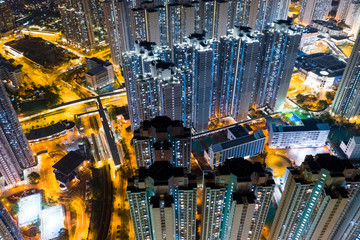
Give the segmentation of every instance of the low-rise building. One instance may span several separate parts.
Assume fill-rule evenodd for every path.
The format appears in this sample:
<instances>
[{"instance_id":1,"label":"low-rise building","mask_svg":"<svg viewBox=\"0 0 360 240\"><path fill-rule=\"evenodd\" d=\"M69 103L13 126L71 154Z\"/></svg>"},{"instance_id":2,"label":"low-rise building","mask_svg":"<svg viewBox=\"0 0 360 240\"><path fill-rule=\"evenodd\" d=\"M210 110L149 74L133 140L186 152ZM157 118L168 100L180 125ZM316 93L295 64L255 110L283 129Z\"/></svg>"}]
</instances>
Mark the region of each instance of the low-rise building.
<instances>
[{"instance_id":1,"label":"low-rise building","mask_svg":"<svg viewBox=\"0 0 360 240\"><path fill-rule=\"evenodd\" d=\"M6 82L6 83L14 88L19 88L21 84L25 83L24 82L24 78L23 74L20 69L12 64L4 58L1 55L0 57L0 75L1 81Z\"/></svg>"},{"instance_id":2,"label":"low-rise building","mask_svg":"<svg viewBox=\"0 0 360 240\"><path fill-rule=\"evenodd\" d=\"M309 26L307 26L304 30L301 39L299 49L304 52L306 53L310 52L315 49L315 45L319 31L315 28L313 28Z\"/></svg>"},{"instance_id":3,"label":"low-rise building","mask_svg":"<svg viewBox=\"0 0 360 240\"><path fill-rule=\"evenodd\" d=\"M325 34L327 34L331 36L338 36L347 35L343 32L343 28L338 26L336 26L336 22L334 21L313 20L311 26L319 30L321 32Z\"/></svg>"},{"instance_id":4,"label":"low-rise building","mask_svg":"<svg viewBox=\"0 0 360 240\"><path fill-rule=\"evenodd\" d=\"M86 81L90 84L93 89L100 89L105 87L106 86L115 82L115 78L113 66L109 61L104 61L94 57L92 58L87 59L87 66L88 70L85 74Z\"/></svg>"},{"instance_id":5,"label":"low-rise building","mask_svg":"<svg viewBox=\"0 0 360 240\"><path fill-rule=\"evenodd\" d=\"M270 148L276 148L280 149L291 148L323 147L325 145L330 129L329 125L325 123L318 119L309 119L301 120L301 125L297 126L289 126L284 123L280 118L270 118L272 117L266 119L266 126L268 130L269 134L268 144Z\"/></svg>"},{"instance_id":6,"label":"low-rise building","mask_svg":"<svg viewBox=\"0 0 360 240\"><path fill-rule=\"evenodd\" d=\"M29 143L36 142L44 141L47 140L60 137L65 135L69 133L70 132L75 131L76 127L75 128L75 123L70 121L64 120L64 121L41 128L29 130L31 131L25 135Z\"/></svg>"},{"instance_id":7,"label":"low-rise building","mask_svg":"<svg viewBox=\"0 0 360 240\"><path fill-rule=\"evenodd\" d=\"M314 53L316 54L305 55L298 57L295 64L296 67L299 71L301 76L306 79L304 83L316 89L322 88L325 89L331 89L333 85L337 84L340 80L346 67L346 63L338 59L331 55L324 53Z\"/></svg>"},{"instance_id":8,"label":"low-rise building","mask_svg":"<svg viewBox=\"0 0 360 240\"><path fill-rule=\"evenodd\" d=\"M227 130L227 135L228 141L211 145L208 150L204 152L205 157L209 162L210 166L218 166L222 164L227 158L241 158L250 157L255 155L263 151L264 149L266 137L261 129L256 132L250 135L247 130L241 126L237 126Z\"/></svg>"},{"instance_id":9,"label":"low-rise building","mask_svg":"<svg viewBox=\"0 0 360 240\"><path fill-rule=\"evenodd\" d=\"M88 159L84 150L79 149L75 151L71 151L61 159L55 164L52 166L54 169L54 173L61 190L65 190L69 188L72 184L72 182L78 180L78 174L86 162L84 161Z\"/></svg>"}]
</instances>

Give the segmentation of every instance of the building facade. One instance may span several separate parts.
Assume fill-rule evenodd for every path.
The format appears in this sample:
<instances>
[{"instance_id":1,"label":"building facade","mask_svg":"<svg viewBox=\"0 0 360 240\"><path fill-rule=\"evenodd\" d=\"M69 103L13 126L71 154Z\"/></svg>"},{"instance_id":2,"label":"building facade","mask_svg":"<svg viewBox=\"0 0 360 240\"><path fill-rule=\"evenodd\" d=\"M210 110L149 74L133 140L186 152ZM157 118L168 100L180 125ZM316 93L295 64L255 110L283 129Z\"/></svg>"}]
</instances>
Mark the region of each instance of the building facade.
<instances>
[{"instance_id":1,"label":"building facade","mask_svg":"<svg viewBox=\"0 0 360 240\"><path fill-rule=\"evenodd\" d=\"M214 0L203 0L198 2L188 1L168 1L164 2L158 1L146 2L123 0L106 0L104 3L105 17L108 30L108 37L111 50L112 59L114 64L122 64L121 56L123 52L134 50L133 41L145 41L154 42L159 46L163 46L167 45L171 48L176 44L180 44L184 42L186 37L194 33L200 33L205 32L206 38L219 40L221 36L225 36L234 26L247 26L260 31L264 30L266 25L277 20L286 20L290 4L290 0L275 1L261 0L222 1Z\"/></svg>"},{"instance_id":2,"label":"building facade","mask_svg":"<svg viewBox=\"0 0 360 240\"><path fill-rule=\"evenodd\" d=\"M358 115L360 112L360 93L358 90L360 86L360 39L359 35L358 35L350 57L341 80L337 91L331 108L331 112L337 115L341 115L347 118L351 118Z\"/></svg>"},{"instance_id":3,"label":"building facade","mask_svg":"<svg viewBox=\"0 0 360 240\"><path fill-rule=\"evenodd\" d=\"M237 239L260 239L262 231L269 208L275 185L271 172L267 171L260 163L252 163L241 158L234 158L225 160L224 165L219 166L212 171L205 171L203 178L203 199L202 214L201 239L205 240L216 239L230 240Z\"/></svg>"},{"instance_id":4,"label":"building facade","mask_svg":"<svg viewBox=\"0 0 360 240\"><path fill-rule=\"evenodd\" d=\"M332 1L330 0L305 0L301 2L299 16L299 21L300 21L302 25L306 26L310 24L311 24L312 20L325 20L325 19L328 15L331 9L331 5Z\"/></svg>"},{"instance_id":5,"label":"building facade","mask_svg":"<svg viewBox=\"0 0 360 240\"><path fill-rule=\"evenodd\" d=\"M259 78L255 88L257 92L255 93L256 105L260 107L267 107L276 112L282 109L287 94L297 55L302 33L301 34L302 29L296 25L292 25L290 21L279 21L272 24L263 32L262 50L262 59L259 72Z\"/></svg>"},{"instance_id":6,"label":"building facade","mask_svg":"<svg viewBox=\"0 0 360 240\"><path fill-rule=\"evenodd\" d=\"M16 185L22 178L22 170L36 165L36 162L21 126L16 113L11 103L7 93L3 84L0 84L0 156L0 173L4 178L7 184Z\"/></svg>"},{"instance_id":7,"label":"building facade","mask_svg":"<svg viewBox=\"0 0 360 240\"><path fill-rule=\"evenodd\" d=\"M348 159L360 159L360 137L358 136L353 136L353 137L349 139L349 141L345 144L346 143L342 141L340 145L341 150L344 152Z\"/></svg>"},{"instance_id":8,"label":"building facade","mask_svg":"<svg viewBox=\"0 0 360 240\"><path fill-rule=\"evenodd\" d=\"M158 116L151 120L142 122L140 128L134 132L133 144L135 151L135 155L137 164L137 168L143 167L147 168L156 161L161 161L165 159L169 160L174 167L182 167L188 172L190 172L191 148L191 139L190 141L191 134L190 129L183 127L182 121L175 121L165 116Z\"/></svg>"},{"instance_id":9,"label":"building facade","mask_svg":"<svg viewBox=\"0 0 360 240\"><path fill-rule=\"evenodd\" d=\"M358 181L358 170L347 160L341 160L328 154L319 154L314 157L310 155L306 157L301 166L287 169L286 177L285 189L282 195L269 235L269 239L325 239L332 239L333 234L339 227L344 212L350 205L359 188Z\"/></svg>"},{"instance_id":10,"label":"building facade","mask_svg":"<svg viewBox=\"0 0 360 240\"><path fill-rule=\"evenodd\" d=\"M93 57L94 58L87 59L87 66L88 70L85 74L86 81L88 82L93 89L99 89L104 88L104 87L114 83L115 81L115 76L113 66L109 61L103 61L97 58Z\"/></svg>"},{"instance_id":11,"label":"building facade","mask_svg":"<svg viewBox=\"0 0 360 240\"><path fill-rule=\"evenodd\" d=\"M143 104L140 99L147 96L152 92L154 92L158 95L159 89L156 87L148 91L149 84L153 85L156 83L151 71L152 67L151 66L153 61L161 60L165 62L171 62L171 50L166 47L157 47L155 43L147 42L136 42L134 51L127 52L123 54L123 75L125 80L131 125L132 132L140 127L140 122L144 120L150 120L151 118L145 118L145 115L153 114L151 117L159 116L159 107L158 103L152 105L150 110L149 102L158 101L158 96L156 96L146 99L147 105ZM138 110L147 108L146 112ZM148 82L147 79L151 79Z\"/></svg>"},{"instance_id":12,"label":"building facade","mask_svg":"<svg viewBox=\"0 0 360 240\"><path fill-rule=\"evenodd\" d=\"M197 207L196 203L197 195L197 189L196 180L193 175L185 174L183 168L174 167L167 161L162 161L158 161L151 165L148 169L144 168L137 170L134 178L129 180L127 190L131 219L133 224L135 235L135 239L139 240L146 239L157 239L196 240L196 217Z\"/></svg>"},{"instance_id":13,"label":"building facade","mask_svg":"<svg viewBox=\"0 0 360 240\"><path fill-rule=\"evenodd\" d=\"M9 213L5 208L1 202L0 205L0 239L7 240L24 240L19 228L14 220Z\"/></svg>"},{"instance_id":14,"label":"building facade","mask_svg":"<svg viewBox=\"0 0 360 240\"><path fill-rule=\"evenodd\" d=\"M192 79L193 83L191 92L193 93L192 102L193 102L192 111L193 128L198 132L202 132L208 130L208 124L210 117L214 114L215 93L217 84L218 64L219 41L206 38L206 33L201 34L192 34L186 39L184 43L175 45L174 48L174 64L179 67L184 66L188 67L192 72L193 76ZM190 89L189 85L186 89ZM186 97L190 100L189 96Z\"/></svg>"},{"instance_id":15,"label":"building facade","mask_svg":"<svg viewBox=\"0 0 360 240\"><path fill-rule=\"evenodd\" d=\"M63 36L68 43L78 48L89 50L97 45L102 41L106 40L105 21L103 11L102 2L99 0L79 0L81 1L73 0L68 1L66 0L57 0L58 6L59 11L61 16L63 29L62 32Z\"/></svg>"},{"instance_id":16,"label":"building facade","mask_svg":"<svg viewBox=\"0 0 360 240\"><path fill-rule=\"evenodd\" d=\"M268 143L270 148L276 148L280 149L287 148L296 148L319 147L323 147L325 144L330 131L329 124L325 123L318 119L309 119L301 120L302 125L298 126L286 126L280 118L266 118L266 126L268 130L269 134Z\"/></svg>"},{"instance_id":17,"label":"building facade","mask_svg":"<svg viewBox=\"0 0 360 240\"><path fill-rule=\"evenodd\" d=\"M15 19L13 15L12 11L9 4L7 0L4 0L0 2L0 32L6 32L10 30L14 29L15 25Z\"/></svg>"},{"instance_id":18,"label":"building facade","mask_svg":"<svg viewBox=\"0 0 360 240\"><path fill-rule=\"evenodd\" d=\"M261 56L261 40L262 36L260 33L253 31L249 28L243 27L234 27L229 35L221 37L219 49L219 73L217 91L215 92L216 98L215 115L222 117L232 116L237 121L246 120L250 106L251 106L259 69Z\"/></svg>"}]
</instances>

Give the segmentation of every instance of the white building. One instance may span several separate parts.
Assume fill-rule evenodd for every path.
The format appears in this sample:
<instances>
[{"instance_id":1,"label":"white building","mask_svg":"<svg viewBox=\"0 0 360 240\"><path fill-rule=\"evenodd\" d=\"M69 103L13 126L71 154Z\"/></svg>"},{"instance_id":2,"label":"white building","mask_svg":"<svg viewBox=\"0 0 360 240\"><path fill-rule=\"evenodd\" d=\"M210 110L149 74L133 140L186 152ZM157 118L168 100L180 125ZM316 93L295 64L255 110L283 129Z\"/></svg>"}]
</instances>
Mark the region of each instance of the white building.
<instances>
[{"instance_id":1,"label":"white building","mask_svg":"<svg viewBox=\"0 0 360 240\"><path fill-rule=\"evenodd\" d=\"M343 141L341 142L340 147L349 159L359 159L360 157L360 136L355 136L351 138L350 139L347 144Z\"/></svg>"},{"instance_id":2,"label":"white building","mask_svg":"<svg viewBox=\"0 0 360 240\"><path fill-rule=\"evenodd\" d=\"M288 126L284 124L280 118L266 118L266 126L268 130L269 134L268 145L269 143L270 148L276 148L280 149L287 148L297 148L316 147L320 147L324 146L328 135L330 131L329 125L326 123L322 123L322 121L317 119L311 119L301 120L302 124L301 126Z\"/></svg>"},{"instance_id":3,"label":"white building","mask_svg":"<svg viewBox=\"0 0 360 240\"><path fill-rule=\"evenodd\" d=\"M316 68L315 71L309 71L307 75L304 84L308 85L316 89L320 89L321 88L327 90L331 90L334 83L337 78L337 76L334 76L330 75L330 73L326 71L316 71Z\"/></svg>"},{"instance_id":4,"label":"white building","mask_svg":"<svg viewBox=\"0 0 360 240\"><path fill-rule=\"evenodd\" d=\"M317 29L315 28L310 27L306 27L305 29L304 27L304 31L301 38L299 49L304 52L308 53L314 50L315 48L315 44L319 33Z\"/></svg>"}]
</instances>

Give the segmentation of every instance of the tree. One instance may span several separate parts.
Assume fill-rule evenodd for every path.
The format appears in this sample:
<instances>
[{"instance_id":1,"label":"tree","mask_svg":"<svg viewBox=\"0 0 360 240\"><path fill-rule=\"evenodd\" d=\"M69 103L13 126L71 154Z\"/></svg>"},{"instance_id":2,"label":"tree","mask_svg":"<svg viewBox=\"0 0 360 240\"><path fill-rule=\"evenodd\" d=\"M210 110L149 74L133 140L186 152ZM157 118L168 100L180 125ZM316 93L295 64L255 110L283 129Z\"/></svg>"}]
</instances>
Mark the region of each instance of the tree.
<instances>
[{"instance_id":1,"label":"tree","mask_svg":"<svg viewBox=\"0 0 360 240\"><path fill-rule=\"evenodd\" d=\"M335 92L326 92L326 98L328 101L332 101L333 100L335 96Z\"/></svg>"},{"instance_id":2,"label":"tree","mask_svg":"<svg viewBox=\"0 0 360 240\"><path fill-rule=\"evenodd\" d=\"M326 100L320 100L318 103L318 109L321 110L325 109L328 105Z\"/></svg>"},{"instance_id":3,"label":"tree","mask_svg":"<svg viewBox=\"0 0 360 240\"><path fill-rule=\"evenodd\" d=\"M28 176L29 182L32 184L38 184L40 179L40 175L36 172L31 172Z\"/></svg>"},{"instance_id":4,"label":"tree","mask_svg":"<svg viewBox=\"0 0 360 240\"><path fill-rule=\"evenodd\" d=\"M268 155L268 152L264 151L260 153L259 152L259 157L261 157L262 158L264 163L265 163L265 161Z\"/></svg>"},{"instance_id":5,"label":"tree","mask_svg":"<svg viewBox=\"0 0 360 240\"><path fill-rule=\"evenodd\" d=\"M296 95L296 100L298 104L302 104L305 100L305 96L301 94L297 94L299 95Z\"/></svg>"},{"instance_id":6,"label":"tree","mask_svg":"<svg viewBox=\"0 0 360 240\"><path fill-rule=\"evenodd\" d=\"M14 215L18 214L19 210L19 206L16 202L16 204L11 205L10 212L11 210L12 215Z\"/></svg>"},{"instance_id":7,"label":"tree","mask_svg":"<svg viewBox=\"0 0 360 240\"><path fill-rule=\"evenodd\" d=\"M66 228L62 228L59 232L59 235L57 239L60 240L68 240L69 238L69 232Z\"/></svg>"},{"instance_id":8,"label":"tree","mask_svg":"<svg viewBox=\"0 0 360 240\"><path fill-rule=\"evenodd\" d=\"M116 113L115 106L110 106L108 109L109 116L111 120L115 121L117 120L116 115Z\"/></svg>"}]
</instances>

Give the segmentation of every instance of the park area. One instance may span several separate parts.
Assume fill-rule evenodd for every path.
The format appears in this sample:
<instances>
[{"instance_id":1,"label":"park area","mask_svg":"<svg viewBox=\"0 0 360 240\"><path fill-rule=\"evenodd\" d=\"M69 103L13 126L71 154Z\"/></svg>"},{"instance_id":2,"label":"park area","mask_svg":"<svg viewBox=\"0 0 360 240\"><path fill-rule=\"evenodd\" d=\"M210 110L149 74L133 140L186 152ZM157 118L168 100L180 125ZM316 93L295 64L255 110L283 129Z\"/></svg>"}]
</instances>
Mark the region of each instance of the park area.
<instances>
[{"instance_id":1,"label":"park area","mask_svg":"<svg viewBox=\"0 0 360 240\"><path fill-rule=\"evenodd\" d=\"M77 59L78 57L64 49L53 44L41 38L25 36L25 37L6 43L9 46L15 49L20 52L23 52L24 56L29 59L45 68L50 68L54 67L59 66L64 63L74 59Z\"/></svg>"}]
</instances>

